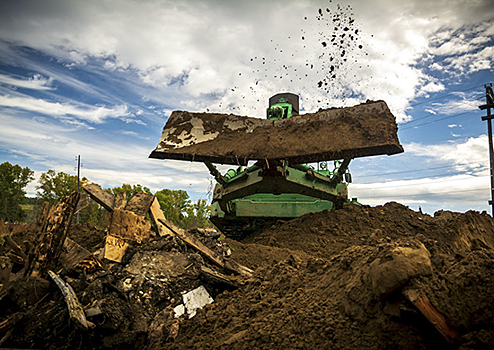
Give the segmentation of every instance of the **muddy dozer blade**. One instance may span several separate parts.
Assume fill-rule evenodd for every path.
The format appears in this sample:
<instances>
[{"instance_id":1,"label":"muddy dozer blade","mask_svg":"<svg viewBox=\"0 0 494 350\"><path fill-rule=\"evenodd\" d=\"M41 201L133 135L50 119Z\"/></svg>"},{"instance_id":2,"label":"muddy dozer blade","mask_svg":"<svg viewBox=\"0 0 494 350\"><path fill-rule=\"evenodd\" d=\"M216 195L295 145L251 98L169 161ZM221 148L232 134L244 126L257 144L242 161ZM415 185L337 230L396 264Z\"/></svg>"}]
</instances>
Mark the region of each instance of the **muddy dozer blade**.
<instances>
[{"instance_id":1,"label":"muddy dozer blade","mask_svg":"<svg viewBox=\"0 0 494 350\"><path fill-rule=\"evenodd\" d=\"M246 165L249 160L260 160L264 159L277 160L286 159L292 164L361 157L386 154L390 155L403 152L397 136L397 126L395 118L384 101L374 101L351 107L333 108L276 121L234 115L207 113L194 113L183 111L174 111L165 125L159 144L149 157L154 158L189 160L238 165Z\"/></svg>"}]
</instances>

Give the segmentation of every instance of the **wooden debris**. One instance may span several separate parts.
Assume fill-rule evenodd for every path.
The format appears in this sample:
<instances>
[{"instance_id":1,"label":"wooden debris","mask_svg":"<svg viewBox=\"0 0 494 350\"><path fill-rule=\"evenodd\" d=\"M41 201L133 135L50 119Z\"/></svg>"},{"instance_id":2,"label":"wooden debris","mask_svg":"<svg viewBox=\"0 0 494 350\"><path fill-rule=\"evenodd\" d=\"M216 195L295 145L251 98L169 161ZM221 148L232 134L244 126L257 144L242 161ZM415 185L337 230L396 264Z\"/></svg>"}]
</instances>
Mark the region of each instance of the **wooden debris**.
<instances>
[{"instance_id":1,"label":"wooden debris","mask_svg":"<svg viewBox=\"0 0 494 350\"><path fill-rule=\"evenodd\" d=\"M189 234L183 229L171 221L165 220L160 219L160 222L164 224L167 228L174 232L175 235L182 239L185 243L201 253L217 266L224 268L225 266L223 262L222 257L217 254L207 247L195 237Z\"/></svg>"},{"instance_id":2,"label":"wooden debris","mask_svg":"<svg viewBox=\"0 0 494 350\"><path fill-rule=\"evenodd\" d=\"M121 263L127 249L130 244L125 241L124 239L112 236L113 235L107 235L106 240L104 252L104 258L116 262Z\"/></svg>"},{"instance_id":3,"label":"wooden debris","mask_svg":"<svg viewBox=\"0 0 494 350\"><path fill-rule=\"evenodd\" d=\"M92 256L92 253L87 250L71 239L67 237L64 243L64 251L61 256L61 261L62 265L66 270L70 270L74 268L81 262L86 258Z\"/></svg>"},{"instance_id":4,"label":"wooden debris","mask_svg":"<svg viewBox=\"0 0 494 350\"><path fill-rule=\"evenodd\" d=\"M161 208L159 203L156 197L154 197L154 199L149 209L150 216L158 230L158 234L161 236L165 236L168 235L173 236L174 234L172 230L171 230L163 224L160 220L166 220L166 219Z\"/></svg>"},{"instance_id":5,"label":"wooden debris","mask_svg":"<svg viewBox=\"0 0 494 350\"><path fill-rule=\"evenodd\" d=\"M124 210L130 211L140 216L145 217L151 206L155 197L153 194L144 192L135 192L126 205Z\"/></svg>"},{"instance_id":6,"label":"wooden debris","mask_svg":"<svg viewBox=\"0 0 494 350\"><path fill-rule=\"evenodd\" d=\"M215 282L223 283L229 285L233 287L238 287L238 284L232 279L225 275L211 269L205 266L201 266L201 274L203 274L206 278L211 280Z\"/></svg>"},{"instance_id":7,"label":"wooden debris","mask_svg":"<svg viewBox=\"0 0 494 350\"><path fill-rule=\"evenodd\" d=\"M124 209L126 205L127 201L127 197L126 192L119 192L118 194L117 192L115 199L114 208L119 209Z\"/></svg>"},{"instance_id":8,"label":"wooden debris","mask_svg":"<svg viewBox=\"0 0 494 350\"><path fill-rule=\"evenodd\" d=\"M151 224L145 218L127 210L115 209L112 214L112 218L108 232L112 236L121 238L125 240L140 243L149 241L150 236Z\"/></svg>"},{"instance_id":9,"label":"wooden debris","mask_svg":"<svg viewBox=\"0 0 494 350\"><path fill-rule=\"evenodd\" d=\"M74 321L77 326L82 329L86 330L90 327L94 327L94 325L86 320L86 317L83 308L73 290L71 286L62 279L56 274L50 270L48 272L49 275L61 290L67 304L69 312L70 319Z\"/></svg>"},{"instance_id":10,"label":"wooden debris","mask_svg":"<svg viewBox=\"0 0 494 350\"><path fill-rule=\"evenodd\" d=\"M34 276L45 277L50 269L54 268L58 265L59 261L70 224L78 203L80 196L80 192L74 192L69 196L63 197L57 205L51 208L39 231L38 239L34 244L28 257L25 272L25 276Z\"/></svg>"},{"instance_id":11,"label":"wooden debris","mask_svg":"<svg viewBox=\"0 0 494 350\"><path fill-rule=\"evenodd\" d=\"M159 221L165 225L169 229L174 232L175 235L180 238L188 245L198 251L216 265L229 271L234 273L239 274L246 276L251 276L253 271L232 261L224 262L221 256L220 256L207 247L195 237L191 235L171 221L159 219Z\"/></svg>"},{"instance_id":12,"label":"wooden debris","mask_svg":"<svg viewBox=\"0 0 494 350\"><path fill-rule=\"evenodd\" d=\"M447 342L452 344L458 341L460 338L456 330L451 326L446 318L433 306L428 298L425 294L418 291L414 289L409 288L402 291L402 293L429 321L441 334Z\"/></svg>"},{"instance_id":13,"label":"wooden debris","mask_svg":"<svg viewBox=\"0 0 494 350\"><path fill-rule=\"evenodd\" d=\"M100 188L100 186L89 181L82 181L82 188L88 193L91 198L110 212L112 212L115 206L115 198L110 194Z\"/></svg>"},{"instance_id":14,"label":"wooden debris","mask_svg":"<svg viewBox=\"0 0 494 350\"><path fill-rule=\"evenodd\" d=\"M24 260L27 259L27 256L23 250L14 240L10 235L11 234L6 234L3 236L6 242L13 250L16 254L24 259Z\"/></svg>"},{"instance_id":15,"label":"wooden debris","mask_svg":"<svg viewBox=\"0 0 494 350\"><path fill-rule=\"evenodd\" d=\"M8 317L8 318L0 322L0 333L2 333L7 330L15 326L15 324L21 320L24 317L25 313L23 312L16 312Z\"/></svg>"},{"instance_id":16,"label":"wooden debris","mask_svg":"<svg viewBox=\"0 0 494 350\"><path fill-rule=\"evenodd\" d=\"M41 210L38 217L37 218L36 224L39 228L40 227L42 226L44 221L48 216L49 211L50 207L50 203L48 202L44 202L42 206Z\"/></svg>"}]
</instances>

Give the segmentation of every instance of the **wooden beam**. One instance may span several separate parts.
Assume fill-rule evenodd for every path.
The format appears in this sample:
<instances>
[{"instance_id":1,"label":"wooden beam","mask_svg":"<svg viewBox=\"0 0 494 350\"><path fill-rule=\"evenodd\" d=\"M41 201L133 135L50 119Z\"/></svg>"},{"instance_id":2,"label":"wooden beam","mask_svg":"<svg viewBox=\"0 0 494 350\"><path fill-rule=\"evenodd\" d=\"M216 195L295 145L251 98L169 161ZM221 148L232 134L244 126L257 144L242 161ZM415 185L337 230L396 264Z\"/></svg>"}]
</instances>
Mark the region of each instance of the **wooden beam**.
<instances>
[{"instance_id":1,"label":"wooden beam","mask_svg":"<svg viewBox=\"0 0 494 350\"><path fill-rule=\"evenodd\" d=\"M57 205L51 208L46 219L43 220L43 226L39 229L39 234L30 251L26 265L25 276L37 276L45 278L48 274L48 270L56 268L59 262L68 230L77 206L80 196L79 192L74 191L70 196L63 197Z\"/></svg>"},{"instance_id":2,"label":"wooden beam","mask_svg":"<svg viewBox=\"0 0 494 350\"><path fill-rule=\"evenodd\" d=\"M175 235L183 240L187 244L204 255L206 257L212 262L223 269L225 266L221 257L206 246L195 237L189 234L184 230L170 220L164 220L160 219L159 221L165 225L169 229L174 232Z\"/></svg>"},{"instance_id":3,"label":"wooden beam","mask_svg":"<svg viewBox=\"0 0 494 350\"><path fill-rule=\"evenodd\" d=\"M158 230L158 234L161 236L166 236L168 235L173 236L174 234L172 230L171 230L163 224L160 220L166 220L166 218L162 211L159 203L156 197L154 197L154 199L149 209L149 212L152 220Z\"/></svg>"},{"instance_id":4,"label":"wooden beam","mask_svg":"<svg viewBox=\"0 0 494 350\"><path fill-rule=\"evenodd\" d=\"M215 282L218 282L226 284L234 287L238 287L238 284L233 280L227 276L218 272L215 271L205 266L200 267L201 271L201 275L202 274L207 278Z\"/></svg>"},{"instance_id":5,"label":"wooden beam","mask_svg":"<svg viewBox=\"0 0 494 350\"><path fill-rule=\"evenodd\" d=\"M185 243L201 253L204 256L216 265L227 270L236 274L240 274L246 276L251 276L253 271L232 261L227 261L226 264L223 260L223 257L217 254L206 246L198 239L191 235L171 221L159 219L167 228L174 232L175 235L183 240Z\"/></svg>"},{"instance_id":6,"label":"wooden beam","mask_svg":"<svg viewBox=\"0 0 494 350\"><path fill-rule=\"evenodd\" d=\"M444 337L447 342L452 344L460 340L460 338L456 330L450 325L448 321L432 304L428 298L425 294L418 291L410 288L402 291L402 293L429 321L440 333Z\"/></svg>"},{"instance_id":7,"label":"wooden beam","mask_svg":"<svg viewBox=\"0 0 494 350\"><path fill-rule=\"evenodd\" d=\"M96 184L89 181L82 181L82 188L88 193L91 198L110 212L112 212L115 206L115 199L112 195L101 189L99 185Z\"/></svg>"}]
</instances>

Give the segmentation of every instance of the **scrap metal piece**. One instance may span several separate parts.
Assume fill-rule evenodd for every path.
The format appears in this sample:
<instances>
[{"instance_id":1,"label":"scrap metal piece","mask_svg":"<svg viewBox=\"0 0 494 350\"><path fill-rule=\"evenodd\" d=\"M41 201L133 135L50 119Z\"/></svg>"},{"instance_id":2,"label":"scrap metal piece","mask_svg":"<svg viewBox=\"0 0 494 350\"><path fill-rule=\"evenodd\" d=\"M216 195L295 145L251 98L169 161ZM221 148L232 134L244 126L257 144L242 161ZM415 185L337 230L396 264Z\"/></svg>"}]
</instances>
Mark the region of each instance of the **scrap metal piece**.
<instances>
[{"instance_id":1,"label":"scrap metal piece","mask_svg":"<svg viewBox=\"0 0 494 350\"><path fill-rule=\"evenodd\" d=\"M361 157L386 154L390 155L403 152L397 136L397 127L395 118L384 101L371 101L353 107L331 108L308 114L294 116L287 119L271 120L234 115L209 113L194 113L183 111L174 111L166 123L157 148L150 154L150 158L173 159L240 165L246 165L249 160L287 160L292 164Z\"/></svg>"}]
</instances>

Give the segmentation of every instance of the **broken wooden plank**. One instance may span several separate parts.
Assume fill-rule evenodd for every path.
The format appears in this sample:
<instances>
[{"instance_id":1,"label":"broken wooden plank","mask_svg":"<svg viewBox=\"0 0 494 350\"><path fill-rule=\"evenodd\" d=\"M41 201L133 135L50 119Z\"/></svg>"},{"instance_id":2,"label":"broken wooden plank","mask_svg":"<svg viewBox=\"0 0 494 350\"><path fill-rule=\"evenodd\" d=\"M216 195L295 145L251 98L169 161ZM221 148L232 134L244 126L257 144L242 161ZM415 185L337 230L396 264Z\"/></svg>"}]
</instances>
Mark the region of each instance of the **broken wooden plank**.
<instances>
[{"instance_id":1,"label":"broken wooden plank","mask_svg":"<svg viewBox=\"0 0 494 350\"><path fill-rule=\"evenodd\" d=\"M154 199L155 198L153 194L144 192L135 192L130 199L124 209L134 213L140 216L145 217L148 211L151 206Z\"/></svg>"},{"instance_id":2,"label":"broken wooden plank","mask_svg":"<svg viewBox=\"0 0 494 350\"><path fill-rule=\"evenodd\" d=\"M21 257L25 260L27 259L27 256L23 250L15 241L10 235L11 234L5 234L3 237L8 245L10 246L17 255Z\"/></svg>"},{"instance_id":3,"label":"broken wooden plank","mask_svg":"<svg viewBox=\"0 0 494 350\"><path fill-rule=\"evenodd\" d=\"M50 208L50 203L48 202L44 202L42 206L41 210L38 216L36 221L36 225L39 227L43 226L44 221L48 216L48 215Z\"/></svg>"},{"instance_id":4,"label":"broken wooden plank","mask_svg":"<svg viewBox=\"0 0 494 350\"><path fill-rule=\"evenodd\" d=\"M112 195L105 191L101 189L99 185L96 184L89 181L82 181L82 188L88 193L91 198L110 212L112 212L115 206L115 199Z\"/></svg>"},{"instance_id":5,"label":"broken wooden plank","mask_svg":"<svg viewBox=\"0 0 494 350\"><path fill-rule=\"evenodd\" d=\"M451 326L445 316L440 313L432 304L426 295L414 289L409 288L402 291L402 293L429 321L440 333L445 339L449 343L453 344L460 339L459 335L455 329Z\"/></svg>"},{"instance_id":6,"label":"broken wooden plank","mask_svg":"<svg viewBox=\"0 0 494 350\"><path fill-rule=\"evenodd\" d=\"M70 196L64 196L57 205L51 208L46 219L43 220L43 226L40 228L38 238L34 244L28 257L25 272L25 276L32 276L45 277L50 269L54 269L58 265L63 246L67 235L68 230L78 203L80 196L79 192L74 191Z\"/></svg>"},{"instance_id":7,"label":"broken wooden plank","mask_svg":"<svg viewBox=\"0 0 494 350\"><path fill-rule=\"evenodd\" d=\"M113 209L112 217L108 232L111 236L118 237L130 241L140 243L149 241L150 236L151 224L145 218L127 210L119 209Z\"/></svg>"},{"instance_id":8,"label":"broken wooden plank","mask_svg":"<svg viewBox=\"0 0 494 350\"><path fill-rule=\"evenodd\" d=\"M164 219L166 220L159 219L159 221L163 223L167 228L174 232L174 234L183 240L187 244L201 253L206 257L212 262L223 269L225 266L221 256L220 256L207 247L201 242L196 238L187 233L187 232L171 221Z\"/></svg>"},{"instance_id":9,"label":"broken wooden plank","mask_svg":"<svg viewBox=\"0 0 494 350\"><path fill-rule=\"evenodd\" d=\"M225 275L211 269L205 266L201 266L200 268L202 273L206 278L211 280L215 282L223 283L229 285L233 287L238 287L238 284L232 279Z\"/></svg>"},{"instance_id":10,"label":"broken wooden plank","mask_svg":"<svg viewBox=\"0 0 494 350\"><path fill-rule=\"evenodd\" d=\"M195 249L201 253L212 262L218 266L227 270L234 273L239 274L246 276L251 276L253 271L232 261L224 262L222 256L217 254L206 246L198 239L191 235L171 221L159 219L167 228L173 231L176 236L180 238L188 245Z\"/></svg>"},{"instance_id":11,"label":"broken wooden plank","mask_svg":"<svg viewBox=\"0 0 494 350\"><path fill-rule=\"evenodd\" d=\"M119 192L118 194L117 192L115 199L114 208L119 209L124 209L127 202L127 196L126 192Z\"/></svg>"},{"instance_id":12,"label":"broken wooden plank","mask_svg":"<svg viewBox=\"0 0 494 350\"><path fill-rule=\"evenodd\" d=\"M63 267L67 270L73 269L81 262L86 258L92 256L92 253L71 239L67 237L64 243L64 251L61 256L61 262Z\"/></svg>"},{"instance_id":13,"label":"broken wooden plank","mask_svg":"<svg viewBox=\"0 0 494 350\"><path fill-rule=\"evenodd\" d=\"M104 249L104 258L108 260L116 262L121 263L126 251L130 244L125 241L124 239L110 235L106 235L106 241Z\"/></svg>"},{"instance_id":14,"label":"broken wooden plank","mask_svg":"<svg viewBox=\"0 0 494 350\"><path fill-rule=\"evenodd\" d=\"M249 277L254 273L254 271L232 260L226 259L225 260L225 268L228 270L236 272L238 274Z\"/></svg>"},{"instance_id":15,"label":"broken wooden plank","mask_svg":"<svg viewBox=\"0 0 494 350\"><path fill-rule=\"evenodd\" d=\"M87 321L85 315L84 310L73 290L71 286L56 274L50 270L48 272L49 275L57 285L61 291L64 297L68 307L70 319L73 320L78 327L87 330L90 326L95 327L91 323Z\"/></svg>"},{"instance_id":16,"label":"broken wooden plank","mask_svg":"<svg viewBox=\"0 0 494 350\"><path fill-rule=\"evenodd\" d=\"M166 218L163 213L160 206L159 202L155 196L154 199L149 209L150 216L158 230L158 234L161 236L165 236L168 235L173 236L174 234L172 230L171 230L163 224L160 220L166 220Z\"/></svg>"}]
</instances>

